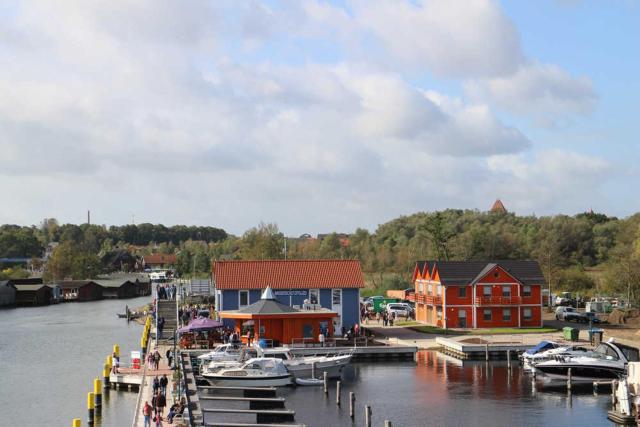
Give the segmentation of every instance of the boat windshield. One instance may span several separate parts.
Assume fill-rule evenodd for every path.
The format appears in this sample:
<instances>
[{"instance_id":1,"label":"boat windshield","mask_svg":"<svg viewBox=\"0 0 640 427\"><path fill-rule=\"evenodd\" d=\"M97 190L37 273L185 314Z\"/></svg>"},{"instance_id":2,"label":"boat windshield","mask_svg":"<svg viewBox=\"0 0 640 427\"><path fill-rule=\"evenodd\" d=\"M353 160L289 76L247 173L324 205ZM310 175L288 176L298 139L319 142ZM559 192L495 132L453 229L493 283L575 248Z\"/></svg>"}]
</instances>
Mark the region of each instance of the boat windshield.
<instances>
[{"instance_id":1,"label":"boat windshield","mask_svg":"<svg viewBox=\"0 0 640 427\"><path fill-rule=\"evenodd\" d=\"M606 359L613 360L618 360L619 358L618 354L616 353L614 349L609 346L605 344L600 344L594 351L595 355Z\"/></svg>"}]
</instances>

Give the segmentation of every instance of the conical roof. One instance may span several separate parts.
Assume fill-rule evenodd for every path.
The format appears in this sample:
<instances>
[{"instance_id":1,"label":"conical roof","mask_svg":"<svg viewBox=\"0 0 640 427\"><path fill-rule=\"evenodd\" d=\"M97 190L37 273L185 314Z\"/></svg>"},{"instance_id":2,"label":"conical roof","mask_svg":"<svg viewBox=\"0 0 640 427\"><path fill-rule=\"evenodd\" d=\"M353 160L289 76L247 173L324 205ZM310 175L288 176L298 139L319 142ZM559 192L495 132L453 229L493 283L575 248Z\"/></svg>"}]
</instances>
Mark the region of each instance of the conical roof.
<instances>
[{"instance_id":1,"label":"conical roof","mask_svg":"<svg viewBox=\"0 0 640 427\"><path fill-rule=\"evenodd\" d=\"M506 213L507 211L504 205L500 199L497 199L494 203L490 210L490 212L501 213Z\"/></svg>"},{"instance_id":2,"label":"conical roof","mask_svg":"<svg viewBox=\"0 0 640 427\"><path fill-rule=\"evenodd\" d=\"M276 300L275 296L270 286L266 286L268 287L263 291L261 298L261 300Z\"/></svg>"},{"instance_id":3,"label":"conical roof","mask_svg":"<svg viewBox=\"0 0 640 427\"><path fill-rule=\"evenodd\" d=\"M287 305L281 303L277 301L271 288L268 286L263 292L260 300L242 309L238 310L239 313L256 314L276 314L296 312L299 311Z\"/></svg>"}]
</instances>

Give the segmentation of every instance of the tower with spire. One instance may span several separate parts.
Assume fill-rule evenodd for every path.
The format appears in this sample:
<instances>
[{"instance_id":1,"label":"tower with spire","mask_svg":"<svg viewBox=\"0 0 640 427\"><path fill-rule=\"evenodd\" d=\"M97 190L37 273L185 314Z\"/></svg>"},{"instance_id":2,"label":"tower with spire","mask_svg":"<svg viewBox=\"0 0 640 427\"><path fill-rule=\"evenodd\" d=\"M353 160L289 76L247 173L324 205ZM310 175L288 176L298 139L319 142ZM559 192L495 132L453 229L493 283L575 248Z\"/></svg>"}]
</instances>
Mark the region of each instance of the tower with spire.
<instances>
[{"instance_id":1,"label":"tower with spire","mask_svg":"<svg viewBox=\"0 0 640 427\"><path fill-rule=\"evenodd\" d=\"M500 199L496 199L489 212L492 213L501 213L499 214L507 213L507 210L504 205Z\"/></svg>"}]
</instances>

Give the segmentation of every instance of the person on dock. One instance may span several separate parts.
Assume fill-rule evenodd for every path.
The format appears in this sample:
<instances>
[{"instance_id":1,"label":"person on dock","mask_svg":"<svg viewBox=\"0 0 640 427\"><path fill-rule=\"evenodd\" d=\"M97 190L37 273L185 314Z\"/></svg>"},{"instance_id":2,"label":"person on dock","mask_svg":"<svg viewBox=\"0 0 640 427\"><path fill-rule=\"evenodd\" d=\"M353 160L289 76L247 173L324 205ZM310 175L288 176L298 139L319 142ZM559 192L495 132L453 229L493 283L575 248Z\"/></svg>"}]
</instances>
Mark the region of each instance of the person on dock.
<instances>
[{"instance_id":1,"label":"person on dock","mask_svg":"<svg viewBox=\"0 0 640 427\"><path fill-rule=\"evenodd\" d=\"M159 376L155 376L154 381L153 379L152 386L153 393L155 396L160 388L160 381L158 377Z\"/></svg>"},{"instance_id":2,"label":"person on dock","mask_svg":"<svg viewBox=\"0 0 640 427\"><path fill-rule=\"evenodd\" d=\"M168 367L170 368L172 367L173 357L172 351L170 347L169 349L167 349L165 356L166 356Z\"/></svg>"},{"instance_id":3,"label":"person on dock","mask_svg":"<svg viewBox=\"0 0 640 427\"><path fill-rule=\"evenodd\" d=\"M119 357L115 352L113 352L112 357L113 364L113 368L112 369L114 374L116 374L118 373L119 363L120 362Z\"/></svg>"},{"instance_id":4,"label":"person on dock","mask_svg":"<svg viewBox=\"0 0 640 427\"><path fill-rule=\"evenodd\" d=\"M171 406L171 407L168 414L167 419L170 424L173 423L173 418L177 415L182 415L184 412L185 407L184 403L181 401L177 403Z\"/></svg>"},{"instance_id":5,"label":"person on dock","mask_svg":"<svg viewBox=\"0 0 640 427\"><path fill-rule=\"evenodd\" d=\"M158 393L156 401L157 409L157 417L162 420L162 414L163 416L164 409L166 406L166 398L162 393Z\"/></svg>"},{"instance_id":6,"label":"person on dock","mask_svg":"<svg viewBox=\"0 0 640 427\"><path fill-rule=\"evenodd\" d=\"M158 339L162 339L163 335L163 330L165 322L165 321L164 317L160 317L157 322L158 338Z\"/></svg>"},{"instance_id":7,"label":"person on dock","mask_svg":"<svg viewBox=\"0 0 640 427\"><path fill-rule=\"evenodd\" d=\"M168 383L168 379L165 373L164 375L161 377L159 382L161 390L161 394L166 396L166 391Z\"/></svg>"},{"instance_id":8,"label":"person on dock","mask_svg":"<svg viewBox=\"0 0 640 427\"><path fill-rule=\"evenodd\" d=\"M154 365L154 354L151 352L150 351L147 355L147 361L148 367L149 369L153 369Z\"/></svg>"},{"instance_id":9,"label":"person on dock","mask_svg":"<svg viewBox=\"0 0 640 427\"><path fill-rule=\"evenodd\" d=\"M158 350L156 349L153 355L154 359L154 369L157 370L159 369L159 363L162 357L161 356Z\"/></svg>"},{"instance_id":10,"label":"person on dock","mask_svg":"<svg viewBox=\"0 0 640 427\"><path fill-rule=\"evenodd\" d=\"M144 419L144 427L151 427L151 418L152 408L148 401L145 401L145 403L143 407L142 412Z\"/></svg>"}]
</instances>

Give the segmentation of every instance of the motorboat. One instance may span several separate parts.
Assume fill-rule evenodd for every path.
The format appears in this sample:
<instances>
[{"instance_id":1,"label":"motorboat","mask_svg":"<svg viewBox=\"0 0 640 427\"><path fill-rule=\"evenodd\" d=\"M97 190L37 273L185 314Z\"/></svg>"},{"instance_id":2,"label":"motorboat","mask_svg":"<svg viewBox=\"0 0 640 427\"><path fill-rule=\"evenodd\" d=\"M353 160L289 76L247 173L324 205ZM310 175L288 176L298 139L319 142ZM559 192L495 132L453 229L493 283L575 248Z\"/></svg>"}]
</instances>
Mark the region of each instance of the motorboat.
<instances>
[{"instance_id":1,"label":"motorboat","mask_svg":"<svg viewBox=\"0 0 640 427\"><path fill-rule=\"evenodd\" d=\"M242 348L240 344L222 344L215 347L211 352L201 355L197 357L202 363L209 361L221 362L222 361L239 361L242 353Z\"/></svg>"},{"instance_id":2,"label":"motorboat","mask_svg":"<svg viewBox=\"0 0 640 427\"><path fill-rule=\"evenodd\" d=\"M297 385L306 386L317 386L325 384L323 379L313 378L295 378L295 382Z\"/></svg>"},{"instance_id":3,"label":"motorboat","mask_svg":"<svg viewBox=\"0 0 640 427\"><path fill-rule=\"evenodd\" d=\"M278 358L282 360L289 371L296 378L309 378L313 376L314 372L313 366L315 363L315 375L321 378L326 371L329 378L337 378L341 376L342 369L349 364L352 358L352 353L341 353L330 355L294 356L289 348L284 347L268 348L263 348L256 346L255 348L259 357L263 357Z\"/></svg>"},{"instance_id":4,"label":"motorboat","mask_svg":"<svg viewBox=\"0 0 640 427\"><path fill-rule=\"evenodd\" d=\"M610 341L602 343L592 352L587 352L582 355L556 355L553 359L535 364L535 372L542 374L547 381L561 380L566 381L568 377L568 371L570 367L572 382L581 383L590 383L594 381L619 379L625 376L627 371L627 363L631 361L640 361L640 354L639 349Z\"/></svg>"},{"instance_id":5,"label":"motorboat","mask_svg":"<svg viewBox=\"0 0 640 427\"><path fill-rule=\"evenodd\" d=\"M241 387L262 386L284 386L292 384L292 376L281 359L275 358L260 357L250 359L240 366L219 369L217 372L206 372L201 375L212 385L217 386L237 386Z\"/></svg>"},{"instance_id":6,"label":"motorboat","mask_svg":"<svg viewBox=\"0 0 640 427\"><path fill-rule=\"evenodd\" d=\"M586 353L591 351L584 347L562 344L551 341L543 341L534 347L526 351L520 356L522 361L524 370L527 371L533 371L535 365L542 362L554 359L558 356L579 356L586 355Z\"/></svg>"},{"instance_id":7,"label":"motorboat","mask_svg":"<svg viewBox=\"0 0 640 427\"><path fill-rule=\"evenodd\" d=\"M295 378L308 378L314 376L314 370L313 366L315 363L315 377L322 377L326 371L329 378L337 378L341 376L342 369L350 363L352 357L352 353L341 353L330 355L295 356L288 347L263 348L255 344L252 348L242 348L235 360L230 360L225 358L211 359L205 359L212 361L207 364L203 364L201 368L201 374L208 373L213 373L225 368L238 367L245 361L252 358L276 358L282 360L289 371ZM204 359L204 355L199 357Z\"/></svg>"}]
</instances>

